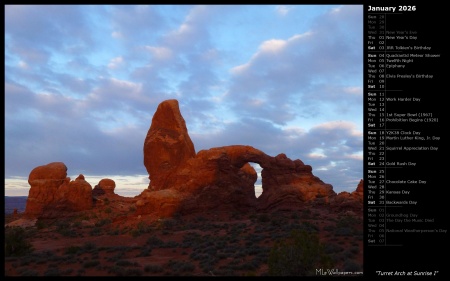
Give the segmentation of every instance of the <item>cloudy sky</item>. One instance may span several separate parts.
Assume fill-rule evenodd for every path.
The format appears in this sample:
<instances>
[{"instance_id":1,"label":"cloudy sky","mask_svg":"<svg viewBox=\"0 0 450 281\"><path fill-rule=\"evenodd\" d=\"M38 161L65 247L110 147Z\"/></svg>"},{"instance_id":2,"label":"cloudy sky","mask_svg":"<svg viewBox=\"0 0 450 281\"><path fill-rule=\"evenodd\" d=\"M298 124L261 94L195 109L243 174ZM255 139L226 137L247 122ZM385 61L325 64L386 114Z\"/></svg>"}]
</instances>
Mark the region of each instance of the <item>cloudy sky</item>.
<instances>
[{"instance_id":1,"label":"cloudy sky","mask_svg":"<svg viewBox=\"0 0 450 281\"><path fill-rule=\"evenodd\" d=\"M250 145L272 156L283 153L292 159L299 159L313 167L313 173L327 183L332 184L336 192L353 191L363 176L363 5L296 5L292 6L260 5L209 5L205 6L175 5L132 6L104 5L23 6L7 5L5 11L5 195L28 195L29 186L26 181L31 170L37 166L59 161L64 162L68 168L68 175L74 180L81 172L93 187L104 177L116 180L116 193L137 195L147 187L149 180L143 161L143 143L158 103L168 99L177 99L196 151L213 147L237 144Z\"/></svg>"}]
</instances>

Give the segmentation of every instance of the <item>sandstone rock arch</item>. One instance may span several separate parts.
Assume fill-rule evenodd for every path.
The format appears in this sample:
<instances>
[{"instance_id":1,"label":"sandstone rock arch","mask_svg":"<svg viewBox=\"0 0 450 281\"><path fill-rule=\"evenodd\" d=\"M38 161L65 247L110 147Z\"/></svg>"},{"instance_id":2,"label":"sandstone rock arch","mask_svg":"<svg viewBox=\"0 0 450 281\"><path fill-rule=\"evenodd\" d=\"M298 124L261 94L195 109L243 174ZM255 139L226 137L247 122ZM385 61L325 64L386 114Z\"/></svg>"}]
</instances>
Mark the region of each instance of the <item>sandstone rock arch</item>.
<instances>
[{"instance_id":1,"label":"sandstone rock arch","mask_svg":"<svg viewBox=\"0 0 450 281\"><path fill-rule=\"evenodd\" d=\"M259 210L266 210L276 208L289 208L307 201L318 200L327 201L328 198L336 195L331 185L323 182L317 177L313 175L311 166L305 164L299 159L293 161L283 153L273 157L253 147L246 145L234 145L212 148L200 151L196 154L184 120L178 107L178 100L167 100L160 104L155 113L144 144L144 163L149 173L150 182L149 189L143 192L137 204L137 213L149 213L154 212L166 215L176 212L192 212L218 208L255 208ZM261 176L263 190L260 197L256 199L254 187L257 177L256 172L248 162L258 163L262 168Z\"/></svg>"},{"instance_id":2,"label":"sandstone rock arch","mask_svg":"<svg viewBox=\"0 0 450 281\"><path fill-rule=\"evenodd\" d=\"M144 164L149 174L150 184L137 198L136 207L136 214L153 214L159 217L221 209L253 210L264 211L278 209L296 209L308 202L329 203L336 195L332 187L313 175L311 166L304 164L300 159L292 160L282 153L274 157L268 155L260 150L248 145L234 145L212 148L195 152L194 145L189 136L185 122L181 114L177 100L167 100L158 105L144 143ZM30 173L29 180L31 187L26 209L27 215L42 216L44 212L51 216L60 211L79 211L92 208L93 189L81 174L74 182L67 177L67 167L60 161L36 168ZM109 179L104 179L96 186L94 196L99 191L114 194L115 182ZM257 179L257 174L250 162L261 165L262 194L256 199L254 185ZM333 201L339 202L345 201L343 197ZM359 198L359 193L352 197Z\"/></svg>"}]
</instances>

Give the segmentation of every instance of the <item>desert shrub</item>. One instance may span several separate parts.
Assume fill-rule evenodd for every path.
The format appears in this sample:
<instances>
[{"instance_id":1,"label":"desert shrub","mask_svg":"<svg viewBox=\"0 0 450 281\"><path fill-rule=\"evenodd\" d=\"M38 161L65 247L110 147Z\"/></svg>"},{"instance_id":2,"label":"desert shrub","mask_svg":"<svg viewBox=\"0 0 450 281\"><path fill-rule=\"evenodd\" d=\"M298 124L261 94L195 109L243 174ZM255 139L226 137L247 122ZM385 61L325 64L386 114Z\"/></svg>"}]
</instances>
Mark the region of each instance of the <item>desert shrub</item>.
<instances>
[{"instance_id":1,"label":"desert shrub","mask_svg":"<svg viewBox=\"0 0 450 281\"><path fill-rule=\"evenodd\" d=\"M152 248L147 246L145 246L141 248L140 251L139 255L137 255L142 257L145 256L150 256L152 251Z\"/></svg>"},{"instance_id":2,"label":"desert shrub","mask_svg":"<svg viewBox=\"0 0 450 281\"><path fill-rule=\"evenodd\" d=\"M215 263L214 261L206 260L205 261L201 261L199 264L201 268L204 273L210 273L215 270L214 263Z\"/></svg>"},{"instance_id":3,"label":"desert shrub","mask_svg":"<svg viewBox=\"0 0 450 281\"><path fill-rule=\"evenodd\" d=\"M162 247L164 245L164 241L163 241L157 237L153 236L152 236L148 238L146 242L147 245L150 246L157 248Z\"/></svg>"},{"instance_id":4,"label":"desert shrub","mask_svg":"<svg viewBox=\"0 0 450 281\"><path fill-rule=\"evenodd\" d=\"M144 271L146 272L155 273L159 273L163 272L163 268L159 265L155 264L149 264L144 267Z\"/></svg>"},{"instance_id":5,"label":"desert shrub","mask_svg":"<svg viewBox=\"0 0 450 281\"><path fill-rule=\"evenodd\" d=\"M86 242L83 246L84 249L88 251L89 251L93 250L97 248L96 244L92 242Z\"/></svg>"},{"instance_id":6,"label":"desert shrub","mask_svg":"<svg viewBox=\"0 0 450 281\"><path fill-rule=\"evenodd\" d=\"M95 225L97 227L99 227L113 223L112 222L112 220L108 218L104 218L106 219L102 219L96 222Z\"/></svg>"},{"instance_id":7,"label":"desert shrub","mask_svg":"<svg viewBox=\"0 0 450 281\"><path fill-rule=\"evenodd\" d=\"M141 233L138 229L134 229L130 231L130 235L135 238L141 235Z\"/></svg>"},{"instance_id":8,"label":"desert shrub","mask_svg":"<svg viewBox=\"0 0 450 281\"><path fill-rule=\"evenodd\" d=\"M81 228L82 226L82 225L81 221L78 221L74 222L72 226L77 228Z\"/></svg>"},{"instance_id":9,"label":"desert shrub","mask_svg":"<svg viewBox=\"0 0 450 281\"><path fill-rule=\"evenodd\" d=\"M354 254L358 254L359 252L359 247L357 246L353 246L351 247L350 247L349 251L353 253Z\"/></svg>"},{"instance_id":10,"label":"desert shrub","mask_svg":"<svg viewBox=\"0 0 450 281\"><path fill-rule=\"evenodd\" d=\"M83 263L83 267L86 268L94 267L100 264L99 260L89 260L91 261L87 261Z\"/></svg>"},{"instance_id":11,"label":"desert shrub","mask_svg":"<svg viewBox=\"0 0 450 281\"><path fill-rule=\"evenodd\" d=\"M113 230L111 230L107 233L110 235L115 235L113 236L118 235L120 234L120 230L117 228Z\"/></svg>"},{"instance_id":12,"label":"desert shrub","mask_svg":"<svg viewBox=\"0 0 450 281\"><path fill-rule=\"evenodd\" d=\"M145 233L149 232L150 229L149 229L148 225L147 225L143 222L142 221L138 223L137 226L137 230L141 233Z\"/></svg>"},{"instance_id":13,"label":"desert shrub","mask_svg":"<svg viewBox=\"0 0 450 281\"><path fill-rule=\"evenodd\" d=\"M331 225L327 225L323 227L323 230L328 231L333 231L337 228L335 226Z\"/></svg>"},{"instance_id":14,"label":"desert shrub","mask_svg":"<svg viewBox=\"0 0 450 281\"><path fill-rule=\"evenodd\" d=\"M70 268L66 269L66 270L62 272L62 275L68 275L72 273L73 271L73 269L71 268Z\"/></svg>"},{"instance_id":15,"label":"desert shrub","mask_svg":"<svg viewBox=\"0 0 450 281\"><path fill-rule=\"evenodd\" d=\"M78 269L76 274L78 275L76 276L82 276L85 272L86 271L82 268L80 268L81 269Z\"/></svg>"},{"instance_id":16,"label":"desert shrub","mask_svg":"<svg viewBox=\"0 0 450 281\"><path fill-rule=\"evenodd\" d=\"M223 259L227 258L229 256L227 254L222 252L223 253L218 253L217 256L217 258L222 260Z\"/></svg>"},{"instance_id":17,"label":"desert shrub","mask_svg":"<svg viewBox=\"0 0 450 281\"><path fill-rule=\"evenodd\" d=\"M237 275L233 269L229 268L220 268L217 270L213 272L218 276L235 276Z\"/></svg>"},{"instance_id":18,"label":"desert shrub","mask_svg":"<svg viewBox=\"0 0 450 281\"><path fill-rule=\"evenodd\" d=\"M141 270L137 268L127 268L125 271L125 276L141 276L142 274L142 270Z\"/></svg>"},{"instance_id":19,"label":"desert shrub","mask_svg":"<svg viewBox=\"0 0 450 281\"><path fill-rule=\"evenodd\" d=\"M80 221L83 220L89 220L90 218L89 214L83 213L84 214L80 214L78 217L78 218Z\"/></svg>"},{"instance_id":20,"label":"desert shrub","mask_svg":"<svg viewBox=\"0 0 450 281\"><path fill-rule=\"evenodd\" d=\"M349 260L346 260L344 264L344 271L349 272L356 272L361 271L361 265L358 264L353 261Z\"/></svg>"},{"instance_id":21,"label":"desert shrub","mask_svg":"<svg viewBox=\"0 0 450 281\"><path fill-rule=\"evenodd\" d=\"M38 220L37 220L36 224L35 224L37 228L38 229L40 230L45 228L49 226L41 219L40 219Z\"/></svg>"},{"instance_id":22,"label":"desert shrub","mask_svg":"<svg viewBox=\"0 0 450 281\"><path fill-rule=\"evenodd\" d=\"M45 259L46 260L51 260L54 256L55 258L55 253L52 251L47 250L39 253L34 254L34 256Z\"/></svg>"},{"instance_id":23,"label":"desert shrub","mask_svg":"<svg viewBox=\"0 0 450 281\"><path fill-rule=\"evenodd\" d=\"M118 266L135 266L136 264L130 261L126 260L121 260L117 261L115 265Z\"/></svg>"},{"instance_id":24,"label":"desert shrub","mask_svg":"<svg viewBox=\"0 0 450 281\"><path fill-rule=\"evenodd\" d=\"M7 227L9 228L5 228L5 257L14 256L22 256L26 254L31 253L33 250L31 243L28 241L28 237L27 233L23 228L19 227L11 227L13 228Z\"/></svg>"},{"instance_id":25,"label":"desert shrub","mask_svg":"<svg viewBox=\"0 0 450 281\"><path fill-rule=\"evenodd\" d=\"M238 250L239 249L237 249L233 246L231 245L230 245L226 246L226 247L222 249L222 252L229 254L232 254Z\"/></svg>"},{"instance_id":26,"label":"desert shrub","mask_svg":"<svg viewBox=\"0 0 450 281\"><path fill-rule=\"evenodd\" d=\"M26 256L24 257L20 260L20 264L18 265L23 266L24 266L28 265L33 262L39 263L39 259L37 262L34 257L30 256Z\"/></svg>"},{"instance_id":27,"label":"desert shrub","mask_svg":"<svg viewBox=\"0 0 450 281\"><path fill-rule=\"evenodd\" d=\"M124 254L124 252L120 252L116 254L116 255L108 257L107 258L108 261L115 262L119 261L123 256Z\"/></svg>"},{"instance_id":28,"label":"desert shrub","mask_svg":"<svg viewBox=\"0 0 450 281\"><path fill-rule=\"evenodd\" d=\"M104 212L107 214L108 214L112 213L112 209L109 207L107 208L106 208Z\"/></svg>"},{"instance_id":29,"label":"desert shrub","mask_svg":"<svg viewBox=\"0 0 450 281\"><path fill-rule=\"evenodd\" d=\"M320 243L318 235L314 233L309 233L305 231L299 231L295 230L291 232L290 237L276 242L270 251L268 261L269 271L269 275L280 276L302 276L315 275L315 270L318 268L333 268L332 259L324 252L324 246Z\"/></svg>"},{"instance_id":30,"label":"desert shrub","mask_svg":"<svg viewBox=\"0 0 450 281\"><path fill-rule=\"evenodd\" d=\"M178 223L177 220L173 219L165 219L163 220L162 221L162 227L165 228L171 228L175 227Z\"/></svg>"},{"instance_id":31,"label":"desert shrub","mask_svg":"<svg viewBox=\"0 0 450 281\"><path fill-rule=\"evenodd\" d=\"M65 254L67 255L71 255L75 254L81 250L81 247L77 246L69 246L69 247L65 249Z\"/></svg>"},{"instance_id":32,"label":"desert shrub","mask_svg":"<svg viewBox=\"0 0 450 281\"><path fill-rule=\"evenodd\" d=\"M351 236L353 233L353 229L349 227L340 227L336 229L335 228L334 234L337 236Z\"/></svg>"},{"instance_id":33,"label":"desert shrub","mask_svg":"<svg viewBox=\"0 0 450 281\"><path fill-rule=\"evenodd\" d=\"M310 232L318 231L319 229L316 225L310 222L306 221L302 223L302 227L306 230Z\"/></svg>"},{"instance_id":34,"label":"desert shrub","mask_svg":"<svg viewBox=\"0 0 450 281\"><path fill-rule=\"evenodd\" d=\"M175 273L176 274L181 273L190 272L194 271L195 267L195 265L191 263L187 262L179 261L169 260L166 266L170 268L171 272Z\"/></svg>"},{"instance_id":35,"label":"desert shrub","mask_svg":"<svg viewBox=\"0 0 450 281\"><path fill-rule=\"evenodd\" d=\"M57 267L49 267L44 274L44 276L61 276L61 273Z\"/></svg>"},{"instance_id":36,"label":"desert shrub","mask_svg":"<svg viewBox=\"0 0 450 281\"><path fill-rule=\"evenodd\" d=\"M208 220L206 218L202 216L197 216L199 217L196 217L195 221L198 222L204 222Z\"/></svg>"},{"instance_id":37,"label":"desert shrub","mask_svg":"<svg viewBox=\"0 0 450 281\"><path fill-rule=\"evenodd\" d=\"M108 270L109 273L113 273L114 274L117 276L125 276L126 274L126 269L124 267L116 266L117 265L110 267Z\"/></svg>"},{"instance_id":38,"label":"desert shrub","mask_svg":"<svg viewBox=\"0 0 450 281\"><path fill-rule=\"evenodd\" d=\"M258 222L269 222L270 220L269 215L265 213L261 214L258 217Z\"/></svg>"},{"instance_id":39,"label":"desert shrub","mask_svg":"<svg viewBox=\"0 0 450 281\"><path fill-rule=\"evenodd\" d=\"M353 258L356 255L353 253L348 249L344 251L341 254L342 257L345 257L342 259L346 259L345 260Z\"/></svg>"},{"instance_id":40,"label":"desert shrub","mask_svg":"<svg viewBox=\"0 0 450 281\"><path fill-rule=\"evenodd\" d=\"M324 247L325 253L329 254L342 252L344 249L344 248L336 244L332 243L326 243Z\"/></svg>"},{"instance_id":41,"label":"desert shrub","mask_svg":"<svg viewBox=\"0 0 450 281\"><path fill-rule=\"evenodd\" d=\"M234 219L239 219L243 216L242 215L239 211L233 211L231 215L231 218Z\"/></svg>"},{"instance_id":42,"label":"desert shrub","mask_svg":"<svg viewBox=\"0 0 450 281\"><path fill-rule=\"evenodd\" d=\"M88 233L92 236L98 236L102 235L102 229L99 227L95 227Z\"/></svg>"},{"instance_id":43,"label":"desert shrub","mask_svg":"<svg viewBox=\"0 0 450 281\"><path fill-rule=\"evenodd\" d=\"M311 212L312 214L311 210L307 209L303 209L305 210L302 210L302 216L305 220L306 219L311 217Z\"/></svg>"},{"instance_id":44,"label":"desert shrub","mask_svg":"<svg viewBox=\"0 0 450 281\"><path fill-rule=\"evenodd\" d=\"M70 222L68 221L61 220L56 223L56 232L64 236L69 237L75 237L78 235L71 229Z\"/></svg>"},{"instance_id":45,"label":"desert shrub","mask_svg":"<svg viewBox=\"0 0 450 281\"><path fill-rule=\"evenodd\" d=\"M177 248L177 247L181 245L178 242L170 240L171 241L168 241L162 245L161 244L161 248Z\"/></svg>"},{"instance_id":46,"label":"desert shrub","mask_svg":"<svg viewBox=\"0 0 450 281\"><path fill-rule=\"evenodd\" d=\"M354 226L359 223L359 219L354 216L350 215L341 215L338 219L336 223L336 226L339 227L350 227Z\"/></svg>"},{"instance_id":47,"label":"desert shrub","mask_svg":"<svg viewBox=\"0 0 450 281\"><path fill-rule=\"evenodd\" d=\"M16 272L18 272L20 276L38 276L38 272L32 269L26 268L20 268L16 270L18 271Z\"/></svg>"}]
</instances>

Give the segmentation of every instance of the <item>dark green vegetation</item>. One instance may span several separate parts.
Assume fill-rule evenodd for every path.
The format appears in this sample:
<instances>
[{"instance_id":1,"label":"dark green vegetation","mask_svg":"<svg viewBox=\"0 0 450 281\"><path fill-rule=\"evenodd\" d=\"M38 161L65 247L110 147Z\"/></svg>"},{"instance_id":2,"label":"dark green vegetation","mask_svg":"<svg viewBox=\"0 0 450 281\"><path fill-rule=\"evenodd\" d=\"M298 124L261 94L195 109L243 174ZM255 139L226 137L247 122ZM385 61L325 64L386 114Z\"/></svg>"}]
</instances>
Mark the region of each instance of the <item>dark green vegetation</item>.
<instances>
[{"instance_id":1,"label":"dark green vegetation","mask_svg":"<svg viewBox=\"0 0 450 281\"><path fill-rule=\"evenodd\" d=\"M74 217L57 220L38 220L34 227L24 229L18 228L5 228L5 274L13 276L183 276L219 276L316 275L316 269L337 269L341 271L362 271L362 228L361 217L351 213L344 215L334 214L325 210L282 211L270 213L252 213L244 214L236 212L220 213L208 213L197 215L161 219L151 222L144 217L133 216L131 210L128 217L121 218L108 203L102 212L85 212ZM42 245L33 250L32 244Z\"/></svg>"},{"instance_id":2,"label":"dark green vegetation","mask_svg":"<svg viewBox=\"0 0 450 281\"><path fill-rule=\"evenodd\" d=\"M332 269L334 265L330 256L325 253L324 245L320 242L317 234L308 232L303 230L301 231L293 230L289 238L281 240L275 243L271 250L268 261L269 269L269 275L280 276L309 276L316 275L316 269Z\"/></svg>"},{"instance_id":3,"label":"dark green vegetation","mask_svg":"<svg viewBox=\"0 0 450 281\"><path fill-rule=\"evenodd\" d=\"M5 257L22 256L31 253L33 250L32 246L29 240L33 232L36 232L32 230L26 230L22 228L18 227L9 227L5 229Z\"/></svg>"}]
</instances>

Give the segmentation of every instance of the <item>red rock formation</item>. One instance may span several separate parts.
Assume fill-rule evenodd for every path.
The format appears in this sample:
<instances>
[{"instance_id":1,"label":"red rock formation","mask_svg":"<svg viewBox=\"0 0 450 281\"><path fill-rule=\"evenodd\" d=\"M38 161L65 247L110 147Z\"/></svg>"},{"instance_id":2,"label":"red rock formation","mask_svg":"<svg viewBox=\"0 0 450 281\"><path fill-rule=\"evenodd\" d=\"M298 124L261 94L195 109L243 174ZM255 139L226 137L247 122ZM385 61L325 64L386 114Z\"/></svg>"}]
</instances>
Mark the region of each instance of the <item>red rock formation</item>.
<instances>
[{"instance_id":1,"label":"red rock formation","mask_svg":"<svg viewBox=\"0 0 450 281\"><path fill-rule=\"evenodd\" d=\"M261 195L258 199L258 210L289 209L297 209L306 203L314 202L317 203L328 203L330 198L334 197L336 194L333 190L332 185L325 183L317 177L313 175L311 166L305 164L299 159L293 161L284 154L280 154L271 160L269 168L261 165L264 169L262 171L262 185L263 191Z\"/></svg>"},{"instance_id":2,"label":"red rock formation","mask_svg":"<svg viewBox=\"0 0 450 281\"><path fill-rule=\"evenodd\" d=\"M29 174L28 182L31 186L27 200L25 215L36 217L42 214L46 206L55 201L55 196L57 193L59 187L65 182L67 174L67 168L63 162L54 162L46 165L36 167Z\"/></svg>"},{"instance_id":3,"label":"red rock formation","mask_svg":"<svg viewBox=\"0 0 450 281\"><path fill-rule=\"evenodd\" d=\"M92 208L92 188L89 183L85 181L84 176L80 175L75 181L71 181L67 174L67 168L63 162L54 162L49 164L37 167L31 171L28 181L31 186L27 200L25 215L29 217L43 217L48 218L60 216L61 214L85 210Z\"/></svg>"},{"instance_id":4,"label":"red rock formation","mask_svg":"<svg viewBox=\"0 0 450 281\"><path fill-rule=\"evenodd\" d=\"M250 146L235 145L201 150L196 156L179 165L175 172L166 181L166 185L170 187L170 191L146 191L137 204L137 213L142 214L155 212L159 214L200 212L213 209L242 209L256 208L260 210L285 209L298 208L303 203L315 200L319 198L327 198L335 195L331 185L323 183L319 178L313 175L311 167L298 160L293 161L282 154L272 157ZM253 168L248 163L251 162L257 163L263 168L262 175L263 192L260 197L256 199L254 185L257 176ZM171 202L168 206L164 201Z\"/></svg>"},{"instance_id":5,"label":"red rock formation","mask_svg":"<svg viewBox=\"0 0 450 281\"><path fill-rule=\"evenodd\" d=\"M44 215L47 217L56 217L62 213L67 212L67 213L81 211L91 209L93 205L92 194L92 188L90 184L85 180L83 175L79 175L74 181L70 181L70 178L67 177L65 182L59 187L57 192L55 196L55 201L48 205L45 209Z\"/></svg>"},{"instance_id":6,"label":"red rock formation","mask_svg":"<svg viewBox=\"0 0 450 281\"><path fill-rule=\"evenodd\" d=\"M336 196L331 185L323 182L317 177L313 175L311 166L305 164L300 160L293 161L283 154L273 157L267 155L261 151L250 146L237 145L214 148L201 151L196 155L176 100L161 102L154 116L144 144L144 163L149 173L150 183L149 190L145 190L140 196L137 205L137 214L155 213L164 216L176 213L189 213L221 208L245 209L254 208L261 210L286 209L297 208L307 202L329 203L329 198ZM256 199L254 186L257 176L249 162L258 163L262 168L262 185L263 191L260 197Z\"/></svg>"},{"instance_id":7,"label":"red rock formation","mask_svg":"<svg viewBox=\"0 0 450 281\"><path fill-rule=\"evenodd\" d=\"M331 200L331 208L337 211L342 211L351 210L357 212L362 212L363 206L363 199L364 201L363 193L364 181L361 179L356 189L352 193L346 192L341 192L335 197Z\"/></svg>"},{"instance_id":8,"label":"red rock formation","mask_svg":"<svg viewBox=\"0 0 450 281\"><path fill-rule=\"evenodd\" d=\"M176 100L169 100L161 103L155 113L144 143L144 164L149 174L150 182L149 188L143 191L136 199L136 214L151 214L157 217L165 217L177 214L187 214L212 210L249 210L270 211L280 209L298 209L309 203L320 204L327 204L336 209L361 207L363 198L363 180L354 192L336 195L331 185L325 183L313 175L311 166L305 164L300 160L291 160L284 154L280 154L275 157L270 156L261 151L250 146L236 145L213 148L195 153L194 146L189 136L184 119L181 114ZM30 216L39 217L53 217L65 212L81 211L92 208L92 195L114 195L115 181L103 178L94 189L85 180L82 174L73 182L67 176L67 168L61 161L34 168L29 177L30 190L25 213ZM255 195L254 184L257 179L256 171L251 167L250 162L257 163L263 168L261 173L263 192L258 199Z\"/></svg>"},{"instance_id":9,"label":"red rock formation","mask_svg":"<svg viewBox=\"0 0 450 281\"><path fill-rule=\"evenodd\" d=\"M363 179L361 179L356 189L356 190L351 193L352 197L353 197L358 201L362 203L364 199L364 195L363 193L364 187L364 183Z\"/></svg>"},{"instance_id":10,"label":"red rock formation","mask_svg":"<svg viewBox=\"0 0 450 281\"><path fill-rule=\"evenodd\" d=\"M167 184L171 188L164 191L160 190L156 191L147 190L141 194L141 198L136 205L138 214L145 214L155 212L160 215L177 213L185 214L214 209L247 209L256 205L256 198L254 190L254 184L257 178L256 171L247 163L242 158L246 151L253 151L253 153L263 153L248 146L229 146L200 151L195 158L191 158L179 167L176 172L171 177L167 179Z\"/></svg>"},{"instance_id":11,"label":"red rock formation","mask_svg":"<svg viewBox=\"0 0 450 281\"><path fill-rule=\"evenodd\" d=\"M114 191L116 185L115 184L114 180L110 179L102 179L94 188L92 192L93 196L97 196L106 195L104 194L110 195L115 194Z\"/></svg>"},{"instance_id":12,"label":"red rock formation","mask_svg":"<svg viewBox=\"0 0 450 281\"><path fill-rule=\"evenodd\" d=\"M149 174L150 182L149 188L153 190L159 190L169 188L166 182L172 175L180 164L195 156L195 151L194 146L188 134L185 121L180 112L177 100L167 100L159 104L159 105L154 115L144 143L144 164Z\"/></svg>"}]
</instances>

